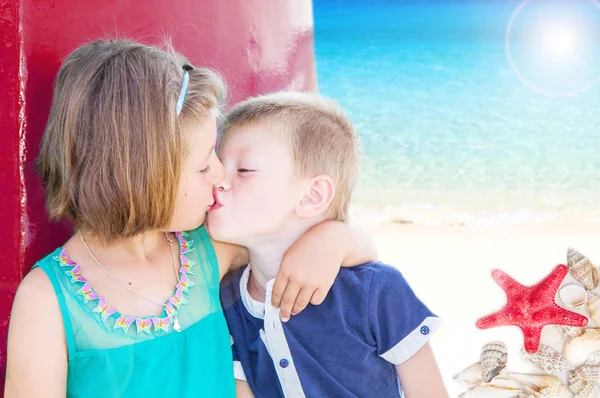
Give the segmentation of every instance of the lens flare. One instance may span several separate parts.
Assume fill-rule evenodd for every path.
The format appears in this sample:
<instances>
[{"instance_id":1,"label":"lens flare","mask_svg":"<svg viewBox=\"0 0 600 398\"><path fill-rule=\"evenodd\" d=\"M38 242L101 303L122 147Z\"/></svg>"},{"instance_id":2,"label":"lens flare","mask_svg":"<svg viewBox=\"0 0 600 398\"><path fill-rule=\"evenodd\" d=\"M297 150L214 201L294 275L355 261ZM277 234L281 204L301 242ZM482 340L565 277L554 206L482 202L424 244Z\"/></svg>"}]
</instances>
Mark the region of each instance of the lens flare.
<instances>
[{"instance_id":1,"label":"lens flare","mask_svg":"<svg viewBox=\"0 0 600 398\"><path fill-rule=\"evenodd\" d=\"M537 1L538 8L524 10L535 1L523 0L512 14L505 32L505 51L509 65L521 82L539 93L553 97L572 96L589 90L600 81L600 67L597 38L593 33L600 28L600 3L596 0L587 0L562 2L563 9L555 9L549 1ZM518 24L520 29L519 33L515 32Z\"/></svg>"}]
</instances>

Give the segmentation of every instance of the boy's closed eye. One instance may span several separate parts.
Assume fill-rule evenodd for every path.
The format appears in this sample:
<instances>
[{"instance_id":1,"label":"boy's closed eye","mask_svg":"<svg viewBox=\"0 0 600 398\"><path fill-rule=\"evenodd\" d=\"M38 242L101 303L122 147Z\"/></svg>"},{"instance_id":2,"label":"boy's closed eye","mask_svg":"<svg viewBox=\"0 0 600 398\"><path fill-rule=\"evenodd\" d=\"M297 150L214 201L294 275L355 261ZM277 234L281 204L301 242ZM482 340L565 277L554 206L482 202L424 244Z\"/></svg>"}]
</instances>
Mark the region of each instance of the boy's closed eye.
<instances>
[{"instance_id":1,"label":"boy's closed eye","mask_svg":"<svg viewBox=\"0 0 600 398\"><path fill-rule=\"evenodd\" d=\"M256 171L256 170L244 168L238 168L238 173L248 173Z\"/></svg>"}]
</instances>

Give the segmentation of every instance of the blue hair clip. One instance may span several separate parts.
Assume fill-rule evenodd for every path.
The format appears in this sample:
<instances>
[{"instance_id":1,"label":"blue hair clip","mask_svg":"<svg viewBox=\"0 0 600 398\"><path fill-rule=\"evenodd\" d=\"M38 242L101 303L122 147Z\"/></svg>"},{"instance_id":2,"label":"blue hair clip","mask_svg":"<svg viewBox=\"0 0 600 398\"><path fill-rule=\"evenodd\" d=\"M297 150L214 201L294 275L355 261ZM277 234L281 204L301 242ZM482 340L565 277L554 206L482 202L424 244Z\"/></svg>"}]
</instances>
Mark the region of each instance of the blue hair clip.
<instances>
[{"instance_id":1,"label":"blue hair clip","mask_svg":"<svg viewBox=\"0 0 600 398\"><path fill-rule=\"evenodd\" d=\"M193 68L192 67L188 65L184 65L183 68L184 69L183 80L181 89L176 105L176 114L178 115L180 114L187 94L189 83L189 77L188 70L192 70Z\"/></svg>"}]
</instances>

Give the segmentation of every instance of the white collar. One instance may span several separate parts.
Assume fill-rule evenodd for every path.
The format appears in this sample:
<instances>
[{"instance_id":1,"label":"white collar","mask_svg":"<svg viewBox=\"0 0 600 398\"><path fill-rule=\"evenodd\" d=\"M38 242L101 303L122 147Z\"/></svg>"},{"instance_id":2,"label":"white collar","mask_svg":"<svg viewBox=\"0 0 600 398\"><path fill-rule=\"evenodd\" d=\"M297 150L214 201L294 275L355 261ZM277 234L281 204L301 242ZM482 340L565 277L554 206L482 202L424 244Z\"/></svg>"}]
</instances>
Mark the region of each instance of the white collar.
<instances>
[{"instance_id":1,"label":"white collar","mask_svg":"<svg viewBox=\"0 0 600 398\"><path fill-rule=\"evenodd\" d=\"M245 269L242 274L240 281L240 292L242 301L244 306L251 315L256 318L261 319L265 318L265 302L260 302L252 298L248 291L248 283L250 275L251 268L250 263ZM266 295L265 300L270 300L272 287L273 286L272 279L271 283L267 283L266 290Z\"/></svg>"}]
</instances>

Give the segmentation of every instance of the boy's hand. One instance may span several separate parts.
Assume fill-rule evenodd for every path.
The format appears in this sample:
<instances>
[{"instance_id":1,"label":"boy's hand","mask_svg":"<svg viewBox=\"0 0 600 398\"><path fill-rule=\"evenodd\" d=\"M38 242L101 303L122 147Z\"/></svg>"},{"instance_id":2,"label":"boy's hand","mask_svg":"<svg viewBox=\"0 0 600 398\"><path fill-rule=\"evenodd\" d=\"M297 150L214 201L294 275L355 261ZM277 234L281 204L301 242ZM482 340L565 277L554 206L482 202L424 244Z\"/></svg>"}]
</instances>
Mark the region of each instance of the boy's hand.
<instances>
[{"instance_id":1,"label":"boy's hand","mask_svg":"<svg viewBox=\"0 0 600 398\"><path fill-rule=\"evenodd\" d=\"M313 227L297 240L284 254L272 291L272 305L280 308L280 317L285 323L293 315L298 314L310 303L317 306L324 301L338 273L341 266L355 266L376 259L377 253L374 243L362 230L344 223L336 221L325 221Z\"/></svg>"}]
</instances>

